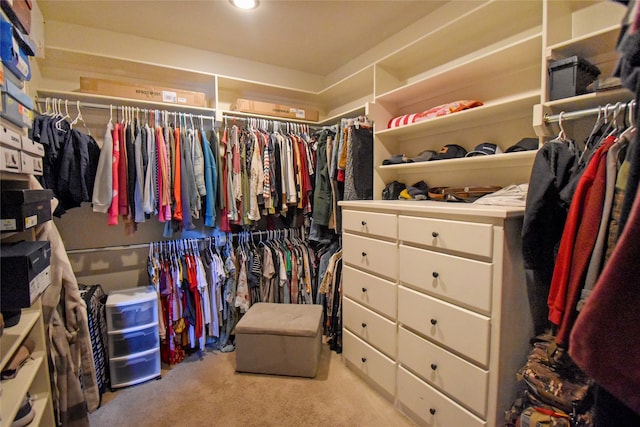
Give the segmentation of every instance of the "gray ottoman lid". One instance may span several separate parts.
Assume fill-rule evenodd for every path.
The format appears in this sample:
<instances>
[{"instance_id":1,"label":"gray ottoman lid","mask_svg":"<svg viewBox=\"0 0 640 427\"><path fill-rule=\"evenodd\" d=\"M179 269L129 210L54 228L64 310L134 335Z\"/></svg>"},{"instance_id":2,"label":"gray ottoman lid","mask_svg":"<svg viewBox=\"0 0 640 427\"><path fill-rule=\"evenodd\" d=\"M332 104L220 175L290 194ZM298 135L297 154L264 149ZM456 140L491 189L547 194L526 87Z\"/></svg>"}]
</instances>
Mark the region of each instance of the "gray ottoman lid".
<instances>
[{"instance_id":1,"label":"gray ottoman lid","mask_svg":"<svg viewBox=\"0 0 640 427\"><path fill-rule=\"evenodd\" d=\"M300 336L311 337L316 336L320 327L322 315L322 305L296 304L255 303L247 312L236 325L236 334L266 334L292 336Z\"/></svg>"}]
</instances>

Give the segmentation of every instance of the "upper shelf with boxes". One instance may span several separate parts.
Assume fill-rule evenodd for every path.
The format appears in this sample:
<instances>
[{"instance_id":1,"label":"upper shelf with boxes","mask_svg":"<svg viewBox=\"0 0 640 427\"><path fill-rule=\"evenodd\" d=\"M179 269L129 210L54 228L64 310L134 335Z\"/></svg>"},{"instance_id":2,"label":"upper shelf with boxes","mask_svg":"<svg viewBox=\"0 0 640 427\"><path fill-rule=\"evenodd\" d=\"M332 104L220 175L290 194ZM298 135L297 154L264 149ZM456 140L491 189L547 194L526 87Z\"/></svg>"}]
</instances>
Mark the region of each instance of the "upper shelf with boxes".
<instances>
[{"instance_id":1,"label":"upper shelf with boxes","mask_svg":"<svg viewBox=\"0 0 640 427\"><path fill-rule=\"evenodd\" d=\"M2 64L0 71L0 94L1 98L0 113L0 177L4 180L25 180L28 175L41 175L43 171L42 158L44 154L44 150L42 146L33 142L27 135L32 126L33 120L33 100L25 93L24 84L31 79L30 57L35 55L36 51L35 43L30 39L29 34L31 27L31 2L22 0L12 1L1 0L0 4L3 13L0 17L0 57Z\"/></svg>"},{"instance_id":2,"label":"upper shelf with boxes","mask_svg":"<svg viewBox=\"0 0 640 427\"><path fill-rule=\"evenodd\" d=\"M558 128L547 125L545 117L551 115L614 105L619 102L625 103L633 99L633 94L621 86L619 79L613 76L619 55L616 51L616 44L621 28L621 22L626 9L622 4L606 1L564 2L551 2L547 2L549 20L546 26L545 67L542 82L542 103L536 106L534 113L534 127L540 136L551 137L558 133ZM582 122L567 125L573 139L580 141L591 124Z\"/></svg>"}]
</instances>

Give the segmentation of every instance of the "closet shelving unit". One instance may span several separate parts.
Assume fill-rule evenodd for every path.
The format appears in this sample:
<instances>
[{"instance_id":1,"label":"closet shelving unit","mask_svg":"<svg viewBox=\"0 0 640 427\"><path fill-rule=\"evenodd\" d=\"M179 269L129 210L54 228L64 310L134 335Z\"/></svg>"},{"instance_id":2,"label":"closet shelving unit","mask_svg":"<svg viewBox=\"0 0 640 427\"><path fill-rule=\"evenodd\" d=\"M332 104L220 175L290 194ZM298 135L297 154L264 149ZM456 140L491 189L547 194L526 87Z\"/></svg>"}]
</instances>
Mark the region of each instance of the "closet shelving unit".
<instances>
[{"instance_id":1,"label":"closet shelving unit","mask_svg":"<svg viewBox=\"0 0 640 427\"><path fill-rule=\"evenodd\" d=\"M549 90L548 66L551 61L576 56L583 58L597 66L601 72L599 79L611 76L619 57L616 51L616 44L620 31L620 24L626 8L614 2L598 1L560 2L545 2L546 11L545 30L544 63L542 81L542 102L534 107L534 127L538 135L546 138L555 136L559 130L557 125L552 126L544 120L546 116L606 106L633 100L633 94L626 89L621 88L586 94L550 101ZM593 118L572 121L564 126L569 136L577 141L583 141L593 125Z\"/></svg>"},{"instance_id":2,"label":"closet shelving unit","mask_svg":"<svg viewBox=\"0 0 640 427\"><path fill-rule=\"evenodd\" d=\"M379 199L385 184L396 179L408 185L423 179L429 186L500 185L527 182L535 152L519 153L431 162L382 166L383 159L401 153L411 157L426 149L437 151L446 144L459 144L469 151L478 144L487 141L498 144L504 150L522 138L531 136L531 110L540 100L540 78L542 31L542 6L540 1L511 2L506 8L503 2L451 2L440 8L434 16L434 26L427 34L376 63L375 97L371 117L375 123L374 148L374 198ZM461 99L481 100L484 106L396 128L386 128L390 119L401 115L423 111L431 107Z\"/></svg>"},{"instance_id":3,"label":"closet shelving unit","mask_svg":"<svg viewBox=\"0 0 640 427\"><path fill-rule=\"evenodd\" d=\"M55 425L53 410L45 336L40 298L30 307L22 310L20 322L16 326L4 329L4 333L0 339L0 369L4 369L11 357L18 349L21 343L27 338L32 339L36 345L29 359L20 369L15 378L1 382L2 396L0 406L0 412L2 416L0 423L2 427L11 425L27 392L29 392L33 400L32 406L36 413L36 417L30 425L39 426L51 426Z\"/></svg>"}]
</instances>

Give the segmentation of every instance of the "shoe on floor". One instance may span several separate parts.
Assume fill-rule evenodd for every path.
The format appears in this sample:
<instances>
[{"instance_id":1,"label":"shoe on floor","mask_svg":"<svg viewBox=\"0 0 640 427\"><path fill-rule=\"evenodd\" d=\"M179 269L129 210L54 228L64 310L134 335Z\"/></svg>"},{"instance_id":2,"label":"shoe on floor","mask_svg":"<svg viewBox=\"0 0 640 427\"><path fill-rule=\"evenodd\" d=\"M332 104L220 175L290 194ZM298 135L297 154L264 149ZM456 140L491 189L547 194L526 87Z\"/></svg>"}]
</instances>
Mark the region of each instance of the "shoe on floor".
<instances>
[{"instance_id":1,"label":"shoe on floor","mask_svg":"<svg viewBox=\"0 0 640 427\"><path fill-rule=\"evenodd\" d=\"M29 425L36 415L35 411L32 406L31 401L29 394L27 394L24 399L20 408L17 413L11 426L12 427L23 427Z\"/></svg>"}]
</instances>

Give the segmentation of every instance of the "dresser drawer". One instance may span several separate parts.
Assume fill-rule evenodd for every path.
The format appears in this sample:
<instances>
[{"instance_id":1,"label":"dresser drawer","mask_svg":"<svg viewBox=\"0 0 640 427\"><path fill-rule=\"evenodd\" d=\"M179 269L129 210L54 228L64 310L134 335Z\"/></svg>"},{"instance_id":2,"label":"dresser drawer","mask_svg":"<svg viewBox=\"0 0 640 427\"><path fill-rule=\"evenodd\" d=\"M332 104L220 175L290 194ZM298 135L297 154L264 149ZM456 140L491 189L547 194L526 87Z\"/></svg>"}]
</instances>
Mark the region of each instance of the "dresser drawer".
<instances>
[{"instance_id":1,"label":"dresser drawer","mask_svg":"<svg viewBox=\"0 0 640 427\"><path fill-rule=\"evenodd\" d=\"M361 340L347 330L343 330L343 355L351 364L353 368L358 370L372 380L386 391L393 395L395 392L396 370L395 362Z\"/></svg>"},{"instance_id":2,"label":"dresser drawer","mask_svg":"<svg viewBox=\"0 0 640 427\"><path fill-rule=\"evenodd\" d=\"M396 244L353 235L346 233L343 236L343 258L344 262L358 268L377 273L395 279L397 276L397 249Z\"/></svg>"},{"instance_id":3,"label":"dresser drawer","mask_svg":"<svg viewBox=\"0 0 640 427\"><path fill-rule=\"evenodd\" d=\"M343 291L344 295L357 302L384 314L395 320L397 311L396 284L383 279L355 269L345 265L342 271L343 276L342 281Z\"/></svg>"},{"instance_id":4,"label":"dresser drawer","mask_svg":"<svg viewBox=\"0 0 640 427\"><path fill-rule=\"evenodd\" d=\"M161 372L160 352L158 347L149 351L143 353L139 353L128 357L110 359L110 365L111 383L112 387L121 387L138 383L160 376Z\"/></svg>"},{"instance_id":5,"label":"dresser drawer","mask_svg":"<svg viewBox=\"0 0 640 427\"><path fill-rule=\"evenodd\" d=\"M396 327L395 323L390 321L366 308L344 297L343 302L343 326L360 338L389 356L395 359L396 349Z\"/></svg>"},{"instance_id":6,"label":"dresser drawer","mask_svg":"<svg viewBox=\"0 0 640 427\"><path fill-rule=\"evenodd\" d=\"M462 407L434 389L414 375L401 367L398 370L398 399L402 405L406 407L422 419L424 423L429 426L448 427L479 427L486 426L486 422L472 414Z\"/></svg>"},{"instance_id":7,"label":"dresser drawer","mask_svg":"<svg viewBox=\"0 0 640 427\"><path fill-rule=\"evenodd\" d=\"M386 214L352 210L344 210L342 214L343 231L351 231L373 236L387 237L396 239L397 235L397 217L393 214Z\"/></svg>"},{"instance_id":8,"label":"dresser drawer","mask_svg":"<svg viewBox=\"0 0 640 427\"><path fill-rule=\"evenodd\" d=\"M399 254L399 277L401 281L436 296L450 299L487 313L491 311L492 264L416 248L400 245Z\"/></svg>"},{"instance_id":9,"label":"dresser drawer","mask_svg":"<svg viewBox=\"0 0 640 427\"><path fill-rule=\"evenodd\" d=\"M109 331L117 331L151 325L158 323L157 310L158 300L150 300L119 306L106 306L107 327Z\"/></svg>"},{"instance_id":10,"label":"dresser drawer","mask_svg":"<svg viewBox=\"0 0 640 427\"><path fill-rule=\"evenodd\" d=\"M439 248L487 257L492 257L493 237L492 225L468 222L404 216L399 216L399 240Z\"/></svg>"},{"instance_id":11,"label":"dresser drawer","mask_svg":"<svg viewBox=\"0 0 640 427\"><path fill-rule=\"evenodd\" d=\"M398 318L400 322L428 337L470 358L484 366L488 366L490 337L490 318L442 301L399 285L398 296Z\"/></svg>"},{"instance_id":12,"label":"dresser drawer","mask_svg":"<svg viewBox=\"0 0 640 427\"><path fill-rule=\"evenodd\" d=\"M398 342L398 359L400 363L416 373L425 380L456 399L464 405L482 416L486 416L486 411L489 373L468 362L421 337L401 327L399 331Z\"/></svg>"}]
</instances>

